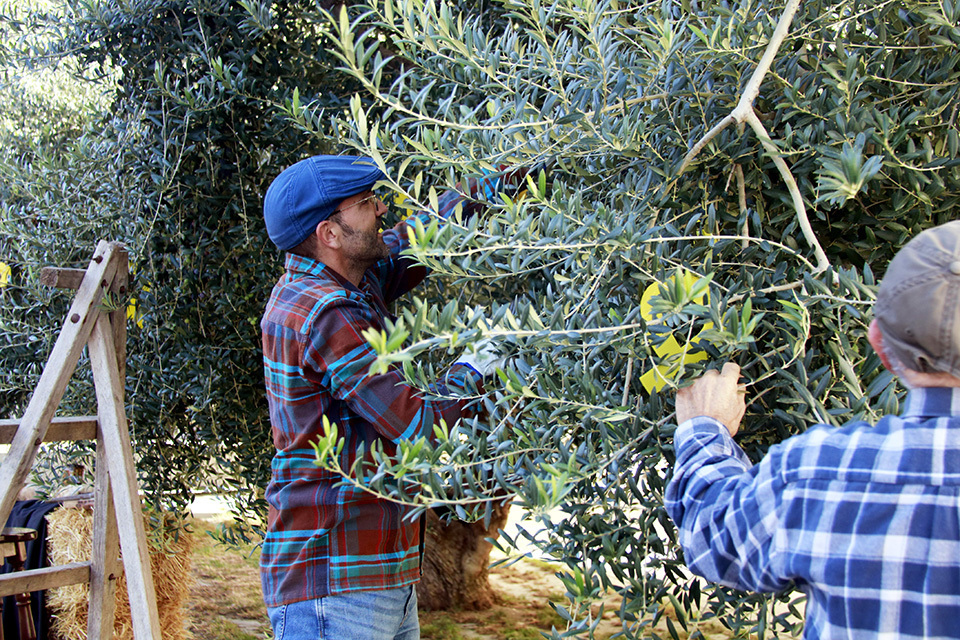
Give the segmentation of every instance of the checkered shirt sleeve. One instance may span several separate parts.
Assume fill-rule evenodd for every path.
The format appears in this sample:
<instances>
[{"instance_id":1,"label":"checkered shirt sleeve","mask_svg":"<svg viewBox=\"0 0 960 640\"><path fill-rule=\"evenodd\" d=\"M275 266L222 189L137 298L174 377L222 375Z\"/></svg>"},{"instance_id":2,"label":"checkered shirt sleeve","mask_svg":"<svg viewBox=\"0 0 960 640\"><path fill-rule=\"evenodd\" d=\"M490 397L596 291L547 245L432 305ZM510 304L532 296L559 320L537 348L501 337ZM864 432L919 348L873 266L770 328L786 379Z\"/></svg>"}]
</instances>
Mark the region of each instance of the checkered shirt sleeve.
<instances>
[{"instance_id":1,"label":"checkered shirt sleeve","mask_svg":"<svg viewBox=\"0 0 960 640\"><path fill-rule=\"evenodd\" d=\"M960 418L960 389L915 389L908 394L903 415L883 418L876 426L858 422L841 428L819 425L770 449L761 462L752 466L720 422L700 416L680 425L675 435L676 465L665 495L665 507L677 526L687 565L694 573L736 589L773 592L794 585L808 595L804 637L809 639L892 638L903 640L960 637Z\"/></svg>"}]
</instances>

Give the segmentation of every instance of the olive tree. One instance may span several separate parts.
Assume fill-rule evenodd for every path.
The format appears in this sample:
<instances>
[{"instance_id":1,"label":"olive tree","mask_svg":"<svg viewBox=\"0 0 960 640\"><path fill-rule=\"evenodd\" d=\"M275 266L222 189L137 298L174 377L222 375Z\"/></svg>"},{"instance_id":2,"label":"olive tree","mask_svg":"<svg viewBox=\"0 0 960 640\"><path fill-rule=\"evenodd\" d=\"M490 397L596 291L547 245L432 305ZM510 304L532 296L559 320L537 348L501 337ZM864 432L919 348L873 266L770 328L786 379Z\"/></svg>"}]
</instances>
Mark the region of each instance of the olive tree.
<instances>
[{"instance_id":1,"label":"olive tree","mask_svg":"<svg viewBox=\"0 0 960 640\"><path fill-rule=\"evenodd\" d=\"M748 381L748 412L739 439L751 457L815 422L834 424L896 411L902 394L864 339L877 279L895 250L918 230L955 218L960 190L957 113L960 103L960 3L944 0L880 1L623 2L619 0L504 0L505 19L492 25L465 9L434 0L368 0L363 16L331 13L341 67L361 87L341 125L354 148L375 158L390 178L387 187L412 208L429 206L437 191L425 185L513 166L550 166L529 176L523 197L499 199L487 216L416 228L411 253L432 269L432 287L404 309L390 331L367 336L380 354L379 366L403 366L410 380L425 387L463 350L492 344L507 358L496 380L476 397L482 417L460 425L437 427L435 440L406 444L394 458L375 451L376 465L346 469L336 467L336 424L317 446L317 460L350 482L421 508L443 505L461 517L488 521L506 501L526 508L529 521L519 534L559 563L569 603L557 609L569 624L552 635L591 637L599 615L593 606L608 589L623 595L619 614L627 637L643 637L671 610L670 635L682 626L692 637L703 620L718 617L738 634L796 633L802 615L797 594L749 595L710 585L686 572L673 525L661 506L672 463L673 390L722 359L737 361Z\"/></svg>"},{"instance_id":2,"label":"olive tree","mask_svg":"<svg viewBox=\"0 0 960 640\"><path fill-rule=\"evenodd\" d=\"M247 2L154 1L130 3L101 2L65 3L46 9L4 5L2 24L8 88L20 101L5 103L4 117L15 123L6 132L0 191L0 261L10 268L3 289L0 411L17 416L31 394L70 294L46 291L37 283L40 267L85 265L99 238L125 241L131 260L131 298L116 303L129 306L127 402L141 482L152 505L181 510L198 490L220 490L236 495L238 514L258 520L266 510L262 497L273 449L263 387L259 319L269 291L282 269L282 255L269 243L261 215L261 195L278 171L307 155L334 149L336 133L306 132L290 115L344 109L353 90L350 79L337 74L325 47L329 39L319 7L312 2L275 2L266 10ZM31 91L24 79L39 67L71 72L78 85L101 95L88 109L50 108L56 101L44 91ZM90 383L78 378L67 401L70 410L91 411Z\"/></svg>"},{"instance_id":3,"label":"olive tree","mask_svg":"<svg viewBox=\"0 0 960 640\"><path fill-rule=\"evenodd\" d=\"M268 481L273 448L263 386L259 320L269 292L282 269L282 257L268 242L261 215L261 195L282 168L314 152L337 152L339 132L329 114L344 112L359 85L334 69L337 60L327 50L331 31L320 6L312 2L91 2L50 6L40 1L0 5L0 57L8 64L1 137L8 152L0 161L0 327L0 412L17 417L34 387L70 296L37 285L41 267L85 265L98 238L121 240L128 244L133 278L131 299L112 302L127 305L129 322L127 401L141 484L153 507L181 511L197 491L220 491L235 497L237 526L222 531L223 537L258 535L267 514L262 491ZM422 602L433 606L479 607L490 602L485 561L460 562L462 541L477 539L476 526L431 527L432 550L425 568ZM53 486L62 479L64 462L82 460L89 450L57 447L41 458L40 480ZM86 414L93 409L91 380L80 378L70 388L65 410ZM82 106L72 100L78 94L91 94ZM58 77L57 85L35 82L40 78Z\"/></svg>"}]
</instances>

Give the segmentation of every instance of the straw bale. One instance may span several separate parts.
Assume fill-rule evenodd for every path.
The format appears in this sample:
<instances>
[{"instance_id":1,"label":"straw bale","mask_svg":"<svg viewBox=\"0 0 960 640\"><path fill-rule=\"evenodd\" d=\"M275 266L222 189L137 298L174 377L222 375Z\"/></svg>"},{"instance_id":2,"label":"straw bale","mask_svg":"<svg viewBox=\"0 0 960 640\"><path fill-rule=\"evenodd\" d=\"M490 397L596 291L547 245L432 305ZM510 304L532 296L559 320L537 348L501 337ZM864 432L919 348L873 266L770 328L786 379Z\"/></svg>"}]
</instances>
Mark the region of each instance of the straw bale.
<instances>
[{"instance_id":1,"label":"straw bale","mask_svg":"<svg viewBox=\"0 0 960 640\"><path fill-rule=\"evenodd\" d=\"M163 640L185 640L190 637L185 625L186 605L190 583L190 554L194 544L192 536L182 531L175 539L172 534L154 531L150 537L162 536L163 550L159 550L155 539L151 541L151 566L156 595ZM84 508L60 508L48 515L48 553L52 564L87 561L91 558L92 510ZM47 602L51 613L51 637L60 640L86 640L89 585L81 584L49 590ZM121 571L116 590L116 612L114 624L114 637L118 640L133 640L133 634L125 577ZM145 524L150 527L149 519L145 517Z\"/></svg>"}]
</instances>

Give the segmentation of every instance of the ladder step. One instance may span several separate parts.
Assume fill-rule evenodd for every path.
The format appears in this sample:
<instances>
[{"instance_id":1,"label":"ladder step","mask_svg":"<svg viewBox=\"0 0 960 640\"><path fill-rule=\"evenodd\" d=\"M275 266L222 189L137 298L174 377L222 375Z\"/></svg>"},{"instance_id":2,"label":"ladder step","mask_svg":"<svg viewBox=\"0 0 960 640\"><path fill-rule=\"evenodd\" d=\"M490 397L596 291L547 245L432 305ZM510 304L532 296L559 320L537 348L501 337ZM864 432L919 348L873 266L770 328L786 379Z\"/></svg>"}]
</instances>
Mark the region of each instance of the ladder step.
<instances>
[{"instance_id":1,"label":"ladder step","mask_svg":"<svg viewBox=\"0 0 960 640\"><path fill-rule=\"evenodd\" d=\"M40 283L44 285L56 288L71 289L78 289L87 270L82 269L64 268L46 267L41 270Z\"/></svg>"},{"instance_id":2,"label":"ladder step","mask_svg":"<svg viewBox=\"0 0 960 640\"><path fill-rule=\"evenodd\" d=\"M79 562L0 575L0 596L6 596L43 590L70 585L84 583L90 581L91 562Z\"/></svg>"},{"instance_id":3,"label":"ladder step","mask_svg":"<svg viewBox=\"0 0 960 640\"><path fill-rule=\"evenodd\" d=\"M97 429L97 418L93 416L84 416L82 417L57 417L52 419L50 426L42 440L45 442L88 440L96 439ZM10 444L14 437L20 421L15 419L11 420L0 420L0 444Z\"/></svg>"}]
</instances>

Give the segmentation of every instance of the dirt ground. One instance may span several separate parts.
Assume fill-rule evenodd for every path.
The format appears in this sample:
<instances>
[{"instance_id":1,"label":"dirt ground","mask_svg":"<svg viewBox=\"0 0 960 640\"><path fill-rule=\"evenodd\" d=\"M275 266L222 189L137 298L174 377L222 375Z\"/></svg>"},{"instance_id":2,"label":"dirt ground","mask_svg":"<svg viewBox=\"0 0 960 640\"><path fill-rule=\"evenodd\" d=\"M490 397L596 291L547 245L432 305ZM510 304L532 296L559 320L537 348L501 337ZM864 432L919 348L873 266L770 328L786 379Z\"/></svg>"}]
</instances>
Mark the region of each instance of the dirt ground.
<instances>
[{"instance_id":1,"label":"dirt ground","mask_svg":"<svg viewBox=\"0 0 960 640\"><path fill-rule=\"evenodd\" d=\"M273 638L260 593L257 549L251 546L243 549L228 549L216 544L203 530L212 528L212 523L200 521L198 525L198 541L193 558L191 595L188 604L188 629L196 640L262 640ZM550 602L565 603L562 584L554 575L555 569L547 563L525 559L515 563L496 567L491 572L490 580L501 601L490 610L479 612L421 612L422 640L538 640L553 627L565 629L564 621L551 606ZM615 597L605 603L605 612L597 630L597 638L609 638L622 629L616 614L619 604ZM731 637L717 622L700 625L699 630L705 640L718 640ZM662 639L671 637L664 620L655 631ZM688 638L687 633L678 627L679 639Z\"/></svg>"},{"instance_id":2,"label":"dirt ground","mask_svg":"<svg viewBox=\"0 0 960 640\"><path fill-rule=\"evenodd\" d=\"M259 555L256 548L228 549L218 545L203 531L212 525L200 522L198 526L198 538L191 569L193 582L189 603L189 630L197 640L259 640L272 637L261 597L257 565ZM495 568L491 574L491 582L501 602L491 610L480 612L426 612L421 614L422 640L534 640L542 637L539 630L549 630L552 625L562 626L562 620L548 604L551 599L557 602L562 600L562 588L549 566L542 563L522 561L509 566Z\"/></svg>"},{"instance_id":3,"label":"dirt ground","mask_svg":"<svg viewBox=\"0 0 960 640\"><path fill-rule=\"evenodd\" d=\"M260 640L273 637L261 595L258 566L259 554L253 546L237 549L228 548L216 543L207 533L214 526L211 522L198 521L196 529L196 545L192 559L191 572L192 583L188 603L188 629L195 640Z\"/></svg>"},{"instance_id":4,"label":"dirt ground","mask_svg":"<svg viewBox=\"0 0 960 640\"><path fill-rule=\"evenodd\" d=\"M423 640L537 640L543 637L542 632L549 632L552 628L565 629L565 622L549 603L565 604L564 589L554 574L557 570L545 562L523 559L510 565L500 565L491 570L490 582L500 601L491 609L480 612L454 612L420 613ZM598 638L607 638L620 630L620 622L613 614L618 605L611 602L598 629Z\"/></svg>"},{"instance_id":5,"label":"dirt ground","mask_svg":"<svg viewBox=\"0 0 960 640\"><path fill-rule=\"evenodd\" d=\"M549 630L553 625L563 629L563 620L549 605L550 601L563 602L562 587L553 574L554 570L544 563L524 560L508 566L497 567L491 573L491 582L501 601L492 609L480 612L421 612L422 640L535 640L542 637L540 630ZM192 564L193 585L189 602L189 630L197 640L259 640L272 637L261 597L257 568L258 554L255 549L230 550L219 546L205 534L201 533ZM613 635L620 627L610 615L601 637Z\"/></svg>"}]
</instances>

